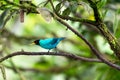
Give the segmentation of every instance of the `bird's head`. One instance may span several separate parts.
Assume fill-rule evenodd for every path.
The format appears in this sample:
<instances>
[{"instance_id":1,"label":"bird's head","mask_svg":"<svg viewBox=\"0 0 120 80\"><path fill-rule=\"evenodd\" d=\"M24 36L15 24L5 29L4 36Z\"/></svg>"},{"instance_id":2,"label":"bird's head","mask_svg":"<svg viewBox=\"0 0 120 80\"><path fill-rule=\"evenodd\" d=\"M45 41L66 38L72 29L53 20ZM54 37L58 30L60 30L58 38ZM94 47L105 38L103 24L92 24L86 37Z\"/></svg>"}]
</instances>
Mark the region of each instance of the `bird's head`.
<instances>
[{"instance_id":1,"label":"bird's head","mask_svg":"<svg viewBox=\"0 0 120 80\"><path fill-rule=\"evenodd\" d=\"M40 45L39 42L41 40L37 40L33 41L33 44Z\"/></svg>"}]
</instances>

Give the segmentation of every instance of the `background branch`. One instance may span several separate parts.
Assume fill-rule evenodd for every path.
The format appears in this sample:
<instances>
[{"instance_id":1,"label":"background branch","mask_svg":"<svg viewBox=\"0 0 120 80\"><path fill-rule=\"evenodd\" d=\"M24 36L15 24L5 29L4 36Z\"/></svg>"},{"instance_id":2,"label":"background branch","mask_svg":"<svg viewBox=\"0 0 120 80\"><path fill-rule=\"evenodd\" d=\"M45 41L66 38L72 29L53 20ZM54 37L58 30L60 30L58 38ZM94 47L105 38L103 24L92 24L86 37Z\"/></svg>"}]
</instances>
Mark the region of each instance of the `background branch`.
<instances>
[{"instance_id":1,"label":"background branch","mask_svg":"<svg viewBox=\"0 0 120 80\"><path fill-rule=\"evenodd\" d=\"M33 68L35 67L31 68L27 67L28 68L16 66L19 70L25 72L26 71L30 71L38 73L38 72L45 73L60 73L70 69L77 66L79 63L78 61L74 61L73 60L74 64L71 62L64 66L56 66L58 67L55 66L44 69L46 70L39 68ZM3 65L7 68L10 69L14 69L14 67L13 66Z\"/></svg>"}]
</instances>

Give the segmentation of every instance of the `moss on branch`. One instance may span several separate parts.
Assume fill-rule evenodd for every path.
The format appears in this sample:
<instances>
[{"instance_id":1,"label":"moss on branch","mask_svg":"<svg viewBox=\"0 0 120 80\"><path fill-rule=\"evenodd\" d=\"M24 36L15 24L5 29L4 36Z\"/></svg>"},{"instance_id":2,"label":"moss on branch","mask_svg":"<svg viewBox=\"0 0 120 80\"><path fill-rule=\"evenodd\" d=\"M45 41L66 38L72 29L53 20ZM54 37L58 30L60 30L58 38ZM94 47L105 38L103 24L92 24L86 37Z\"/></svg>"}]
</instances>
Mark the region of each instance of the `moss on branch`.
<instances>
[{"instance_id":1,"label":"moss on branch","mask_svg":"<svg viewBox=\"0 0 120 80\"><path fill-rule=\"evenodd\" d=\"M90 5L94 12L94 16L96 21L96 24L97 30L98 28L101 33L106 39L110 45L111 48L118 58L120 59L120 46L116 38L114 38L116 37L112 35L112 34L103 22L102 18L101 17L100 13L97 7L97 4L91 0L89 0L87 1L91 4Z\"/></svg>"}]
</instances>

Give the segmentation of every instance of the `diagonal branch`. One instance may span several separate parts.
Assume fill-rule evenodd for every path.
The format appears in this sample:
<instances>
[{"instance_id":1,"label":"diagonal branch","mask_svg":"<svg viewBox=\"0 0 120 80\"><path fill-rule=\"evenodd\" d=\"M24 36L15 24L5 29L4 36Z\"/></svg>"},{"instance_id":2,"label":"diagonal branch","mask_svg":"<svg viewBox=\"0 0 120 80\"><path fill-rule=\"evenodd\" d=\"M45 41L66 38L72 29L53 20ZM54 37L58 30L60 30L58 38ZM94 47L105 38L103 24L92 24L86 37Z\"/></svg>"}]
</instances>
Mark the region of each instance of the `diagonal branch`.
<instances>
[{"instance_id":1,"label":"diagonal branch","mask_svg":"<svg viewBox=\"0 0 120 80\"><path fill-rule=\"evenodd\" d=\"M75 34L86 43L94 54L95 55L99 58L97 59L99 59L103 62L110 66L119 70L120 70L120 66L112 63L104 58L104 56L94 48L94 46L83 37L79 32L74 29L68 24L60 18L59 17L55 15L55 17L59 22L65 26Z\"/></svg>"},{"instance_id":2,"label":"diagonal branch","mask_svg":"<svg viewBox=\"0 0 120 80\"><path fill-rule=\"evenodd\" d=\"M98 8L97 7L96 3L91 0L87 0L90 4L90 5L94 12L94 16L96 20L96 26L97 28L106 39L110 45L111 48L119 59L120 59L120 45L118 41L115 36L111 33L105 24L104 24L102 19Z\"/></svg>"},{"instance_id":3,"label":"diagonal branch","mask_svg":"<svg viewBox=\"0 0 120 80\"><path fill-rule=\"evenodd\" d=\"M112 67L116 69L120 70L120 66L112 63L104 58L104 56L94 48L94 46L83 37L79 32L74 29L62 19L59 17L58 17L56 13L54 14L53 12L53 14L57 21L58 21L70 30L80 38L88 45L91 50L98 58L99 59L103 62ZM99 21L95 24L98 25L96 24L101 25L102 21L103 20L98 20L96 19L101 19L100 16L99 12L98 12L96 4L93 4L95 3L91 0L89 0L87 1L91 4L91 8L92 7L94 11L94 15L96 18L95 17L96 21ZM103 36L104 35L106 35L105 38L106 36L108 37L107 38L108 42L110 42L110 44L114 45L110 47L115 48L113 50L119 49L119 46L117 49L115 44L115 47L114 44L116 42L113 42L117 40L114 39L111 41L109 41L109 35L108 36L106 34L105 34L106 30L105 32L103 29L103 26L102 29L99 29L104 31L102 31L100 32L103 32ZM54 12L55 12L55 10L54 6L52 2L52 0L49 0ZM107 28L108 34L109 32ZM95 14L96 9L97 11ZM119 53L120 52L116 53L119 54ZM111 36L110 37L111 39Z\"/></svg>"}]
</instances>

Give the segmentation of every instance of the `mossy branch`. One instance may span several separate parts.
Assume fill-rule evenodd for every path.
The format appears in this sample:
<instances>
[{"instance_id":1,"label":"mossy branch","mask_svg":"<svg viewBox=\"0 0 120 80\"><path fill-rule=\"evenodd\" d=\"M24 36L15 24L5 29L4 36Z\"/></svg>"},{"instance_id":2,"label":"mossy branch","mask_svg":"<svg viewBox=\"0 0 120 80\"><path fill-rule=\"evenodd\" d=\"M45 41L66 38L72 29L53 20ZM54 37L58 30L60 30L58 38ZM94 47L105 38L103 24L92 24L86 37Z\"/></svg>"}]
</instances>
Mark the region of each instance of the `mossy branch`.
<instances>
[{"instance_id":1,"label":"mossy branch","mask_svg":"<svg viewBox=\"0 0 120 80\"><path fill-rule=\"evenodd\" d=\"M110 45L111 48L118 58L120 59L120 46L116 38L114 38L116 37L112 35L112 34L103 22L102 18L101 17L100 13L97 7L96 3L91 0L89 0L87 1L91 4L90 5L94 12L94 16L96 21L96 24L97 30L98 28L101 33L106 39Z\"/></svg>"}]
</instances>

